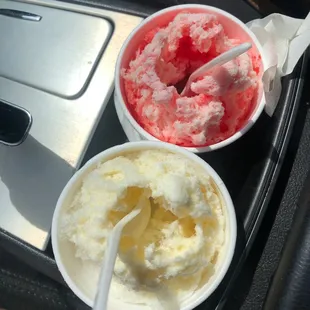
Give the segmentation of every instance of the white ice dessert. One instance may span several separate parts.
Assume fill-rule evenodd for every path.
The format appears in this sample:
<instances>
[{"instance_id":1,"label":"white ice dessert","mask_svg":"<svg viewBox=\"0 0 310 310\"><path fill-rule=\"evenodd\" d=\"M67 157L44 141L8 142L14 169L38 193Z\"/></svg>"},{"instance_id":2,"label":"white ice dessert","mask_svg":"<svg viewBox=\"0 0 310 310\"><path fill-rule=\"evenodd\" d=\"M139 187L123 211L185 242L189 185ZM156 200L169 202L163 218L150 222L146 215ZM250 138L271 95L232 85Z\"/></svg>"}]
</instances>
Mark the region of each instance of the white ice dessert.
<instances>
[{"instance_id":1,"label":"white ice dessert","mask_svg":"<svg viewBox=\"0 0 310 310\"><path fill-rule=\"evenodd\" d=\"M128 236L122 237L111 286L111 297L133 303L150 304L156 302L157 298L154 287L166 287L181 301L210 280L216 271L218 262L222 252L227 234L227 226L223 199L214 181L198 164L182 155L163 150L153 149L125 153L100 163L83 177L83 181L60 218L60 238L69 242L73 247L76 258L82 262L84 275L89 266L89 276L88 283L92 284L87 293L92 299L96 292L96 284L106 247L106 241L116 223L133 209L142 195L149 199L152 211L146 229L138 241Z\"/></svg>"}]
</instances>

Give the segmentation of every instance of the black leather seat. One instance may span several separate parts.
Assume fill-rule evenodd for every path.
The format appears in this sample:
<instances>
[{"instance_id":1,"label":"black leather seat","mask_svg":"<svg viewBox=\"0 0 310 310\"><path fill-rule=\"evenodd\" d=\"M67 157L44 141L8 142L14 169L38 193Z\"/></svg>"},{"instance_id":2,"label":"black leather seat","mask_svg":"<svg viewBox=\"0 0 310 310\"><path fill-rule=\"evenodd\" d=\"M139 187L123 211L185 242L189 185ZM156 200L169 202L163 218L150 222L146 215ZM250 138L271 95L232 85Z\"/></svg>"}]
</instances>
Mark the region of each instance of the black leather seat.
<instances>
[{"instance_id":1,"label":"black leather seat","mask_svg":"<svg viewBox=\"0 0 310 310\"><path fill-rule=\"evenodd\" d=\"M291 229L286 241L279 264L273 278L264 306L264 310L297 310L310 309L310 173L306 181L299 200Z\"/></svg>"}]
</instances>

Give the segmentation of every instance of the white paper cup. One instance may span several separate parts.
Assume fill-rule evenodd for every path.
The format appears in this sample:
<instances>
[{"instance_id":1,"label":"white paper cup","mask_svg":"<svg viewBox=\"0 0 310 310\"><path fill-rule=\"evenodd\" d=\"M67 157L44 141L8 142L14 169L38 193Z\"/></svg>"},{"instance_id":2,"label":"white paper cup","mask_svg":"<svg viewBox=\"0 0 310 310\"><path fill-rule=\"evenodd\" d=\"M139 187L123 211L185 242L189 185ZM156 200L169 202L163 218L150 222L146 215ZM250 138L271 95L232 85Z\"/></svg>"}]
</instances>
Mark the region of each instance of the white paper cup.
<instances>
[{"instance_id":1,"label":"white paper cup","mask_svg":"<svg viewBox=\"0 0 310 310\"><path fill-rule=\"evenodd\" d=\"M225 238L225 242L223 246L223 250L220 254L215 274L210 278L208 282L195 291L181 306L181 310L188 310L193 309L209 297L213 291L217 288L225 275L231 262L234 252L236 240L236 220L234 207L228 191L223 182L216 172L204 161L194 154L172 144L157 142L145 142L127 143L113 147L99 154L88 161L69 181L63 190L58 200L53 218L52 227L52 244L56 262L59 269L65 281L74 293L89 306L93 307L93 299L91 296L95 294L96 288L96 281L93 279L98 276L99 271L98 268L86 267L87 263L83 265L81 260L75 257L74 246L68 241L61 239L59 235L59 231L60 219L64 211L68 206L77 190L81 185L83 178L100 162L104 162L121 154L128 152L153 149L165 150L180 154L198 164L212 179L217 188L223 204L223 209L226 221ZM110 297L108 307L109 310L118 310L122 309L131 310L151 310L148 306L125 303Z\"/></svg>"},{"instance_id":2,"label":"white paper cup","mask_svg":"<svg viewBox=\"0 0 310 310\"><path fill-rule=\"evenodd\" d=\"M188 4L184 5L173 6L163 10L159 11L145 19L140 25L136 27L123 44L117 60L115 74L115 86L114 101L118 117L129 141L139 141L143 140L156 141L160 141L143 129L131 114L126 105L126 98L121 71L124 68L128 68L129 63L133 58L138 47L145 35L156 26L157 27L166 26L180 12L185 11L195 13L208 13L216 15L223 26L227 35L230 37L240 38L242 42L251 42L256 55L260 55L262 60L261 75L264 71L266 61L264 58L263 49L253 32L241 21L232 15L224 11L214 7L205 5ZM256 105L244 126L232 136L218 143L209 146L195 147L183 147L193 153L203 153L218 149L228 145L235 141L245 134L253 125L261 114L265 105L265 97L261 86L258 93Z\"/></svg>"}]
</instances>

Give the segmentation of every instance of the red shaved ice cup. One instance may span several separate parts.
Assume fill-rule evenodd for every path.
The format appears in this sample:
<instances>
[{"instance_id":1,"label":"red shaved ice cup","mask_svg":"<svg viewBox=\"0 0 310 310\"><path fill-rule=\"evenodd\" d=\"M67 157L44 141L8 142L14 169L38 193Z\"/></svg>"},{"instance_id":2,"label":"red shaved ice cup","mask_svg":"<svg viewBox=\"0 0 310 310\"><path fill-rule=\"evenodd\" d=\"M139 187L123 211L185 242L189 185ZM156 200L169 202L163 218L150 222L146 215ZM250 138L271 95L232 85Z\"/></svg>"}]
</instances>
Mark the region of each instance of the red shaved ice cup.
<instances>
[{"instance_id":1,"label":"red shaved ice cup","mask_svg":"<svg viewBox=\"0 0 310 310\"><path fill-rule=\"evenodd\" d=\"M242 42L251 42L253 54L260 58L261 62L258 77L260 81L263 74L266 62L264 58L263 49L253 32L241 21L232 15L220 9L211 6L203 5L190 4L175 6L159 11L145 19L138 27L136 27L123 44L117 60L115 74L115 87L114 100L117 114L122 127L127 137L131 142L144 140L155 141L161 141L146 131L135 119L128 108L126 101L126 95L124 87L124 81L121 74L122 69L128 68L130 62L135 56L136 51L144 38L151 30L157 27L165 27L173 20L176 15L182 12L195 13L205 13L215 15L224 28L226 35L230 38L237 38ZM191 152L198 153L203 153L219 149L232 143L244 135L250 129L260 116L265 106L265 98L262 83L259 83L257 95L254 99L252 111L248 117L244 122L242 127L231 136L217 143L205 146L180 146Z\"/></svg>"}]
</instances>

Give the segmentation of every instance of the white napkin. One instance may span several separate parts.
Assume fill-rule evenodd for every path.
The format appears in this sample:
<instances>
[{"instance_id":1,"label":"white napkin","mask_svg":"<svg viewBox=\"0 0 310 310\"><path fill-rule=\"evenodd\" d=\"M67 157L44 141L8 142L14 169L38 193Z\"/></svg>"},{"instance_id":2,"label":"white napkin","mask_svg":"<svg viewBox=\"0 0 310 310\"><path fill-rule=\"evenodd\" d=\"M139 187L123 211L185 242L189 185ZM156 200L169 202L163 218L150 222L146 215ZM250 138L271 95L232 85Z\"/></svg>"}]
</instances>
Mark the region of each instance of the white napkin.
<instances>
[{"instance_id":1,"label":"white napkin","mask_svg":"<svg viewBox=\"0 0 310 310\"><path fill-rule=\"evenodd\" d=\"M263 75L263 81L266 103L265 110L268 115L272 116L278 102L281 92L281 77L290 74L293 70L298 61L310 43L310 12L305 20L292 18L281 14L272 14L262 19L257 19L247 23L247 25L257 37L263 48L266 65L265 71Z\"/></svg>"}]
</instances>

